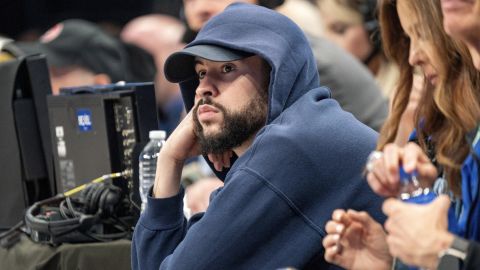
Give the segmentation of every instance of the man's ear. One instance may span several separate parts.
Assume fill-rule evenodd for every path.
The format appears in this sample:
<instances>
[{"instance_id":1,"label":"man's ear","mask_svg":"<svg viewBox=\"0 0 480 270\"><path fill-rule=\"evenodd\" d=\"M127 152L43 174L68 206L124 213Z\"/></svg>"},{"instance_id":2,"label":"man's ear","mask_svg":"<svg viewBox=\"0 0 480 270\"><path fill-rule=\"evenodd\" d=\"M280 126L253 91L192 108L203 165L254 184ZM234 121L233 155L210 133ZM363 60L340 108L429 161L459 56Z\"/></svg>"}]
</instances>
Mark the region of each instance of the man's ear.
<instances>
[{"instance_id":1,"label":"man's ear","mask_svg":"<svg viewBox=\"0 0 480 270\"><path fill-rule=\"evenodd\" d=\"M111 83L111 79L108 75L104 73L99 73L101 74L96 74L94 77L94 84L105 85L105 84L109 84Z\"/></svg>"}]
</instances>

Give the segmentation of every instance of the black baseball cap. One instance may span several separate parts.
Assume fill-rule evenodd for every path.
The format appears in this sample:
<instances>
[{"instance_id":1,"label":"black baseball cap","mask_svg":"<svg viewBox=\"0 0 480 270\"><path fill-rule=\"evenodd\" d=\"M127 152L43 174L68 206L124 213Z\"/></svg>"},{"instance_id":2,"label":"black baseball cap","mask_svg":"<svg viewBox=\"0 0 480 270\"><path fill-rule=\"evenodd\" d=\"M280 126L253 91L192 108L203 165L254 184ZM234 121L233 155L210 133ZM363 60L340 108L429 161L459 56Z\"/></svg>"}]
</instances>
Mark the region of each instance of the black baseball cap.
<instances>
[{"instance_id":1,"label":"black baseball cap","mask_svg":"<svg viewBox=\"0 0 480 270\"><path fill-rule=\"evenodd\" d=\"M26 54L41 53L45 54L49 65L57 67L80 66L89 70L96 74L103 73L108 74L113 82L122 80L126 80L126 53L121 43L117 40L103 31L93 23L78 19L69 19L55 25L42 35L39 42L18 42L17 44Z\"/></svg>"},{"instance_id":2,"label":"black baseball cap","mask_svg":"<svg viewBox=\"0 0 480 270\"><path fill-rule=\"evenodd\" d=\"M201 44L185 48L181 51L174 53L168 57L165 63L164 70L166 78L171 82L176 83L188 80L193 78L196 76L195 67L195 57L200 57L212 61L220 62L237 61L255 54L238 50L227 48L221 46L205 44Z\"/></svg>"}]
</instances>

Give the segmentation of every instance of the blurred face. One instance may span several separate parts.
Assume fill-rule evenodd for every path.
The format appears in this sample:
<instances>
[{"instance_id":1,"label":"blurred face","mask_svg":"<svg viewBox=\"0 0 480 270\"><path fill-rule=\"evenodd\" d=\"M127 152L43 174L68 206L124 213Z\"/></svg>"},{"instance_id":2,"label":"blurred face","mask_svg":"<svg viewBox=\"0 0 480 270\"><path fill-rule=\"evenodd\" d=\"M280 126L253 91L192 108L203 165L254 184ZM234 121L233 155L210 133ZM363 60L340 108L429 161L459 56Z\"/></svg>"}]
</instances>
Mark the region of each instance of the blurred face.
<instances>
[{"instance_id":1,"label":"blurred face","mask_svg":"<svg viewBox=\"0 0 480 270\"><path fill-rule=\"evenodd\" d=\"M334 0L319 0L320 13L325 24L325 37L331 40L341 47L355 56L361 61L364 61L370 54L373 49L367 32L364 27L362 15L360 13L339 4Z\"/></svg>"},{"instance_id":2,"label":"blurred face","mask_svg":"<svg viewBox=\"0 0 480 270\"><path fill-rule=\"evenodd\" d=\"M409 0L397 0L397 10L402 28L410 40L409 59L409 65L416 67L420 67L427 81L429 81L432 85L436 85L438 81L438 71L440 64L435 60L436 58L432 56L435 49L432 42L426 39L425 35L420 32L420 28L419 21L416 17L414 11L413 12L406 2Z\"/></svg>"},{"instance_id":3,"label":"blurred face","mask_svg":"<svg viewBox=\"0 0 480 270\"><path fill-rule=\"evenodd\" d=\"M240 60L229 62L214 62L197 57L195 68L200 80L196 93L193 117L195 124L195 130L203 153L221 153L239 146L250 138L254 136L259 129L265 125L268 107L267 102L268 97L269 69L260 57L254 56Z\"/></svg>"},{"instance_id":4,"label":"blurred face","mask_svg":"<svg viewBox=\"0 0 480 270\"><path fill-rule=\"evenodd\" d=\"M465 42L472 56L476 68L480 70L480 0L442 0L441 4L444 17L444 27L446 32L453 37Z\"/></svg>"},{"instance_id":5,"label":"blurred face","mask_svg":"<svg viewBox=\"0 0 480 270\"><path fill-rule=\"evenodd\" d=\"M58 95L60 91L60 88L65 87L70 87L86 85L91 85L95 84L95 74L83 68L79 67L66 67L60 68L51 66L49 69L51 84L52 88L52 92L54 95Z\"/></svg>"},{"instance_id":6,"label":"blurred face","mask_svg":"<svg viewBox=\"0 0 480 270\"><path fill-rule=\"evenodd\" d=\"M221 12L229 5L235 2L244 2L253 4L257 4L259 2L256 0L195 0L184 0L184 10L186 19L188 24L191 29L198 32L205 23L213 16Z\"/></svg>"}]
</instances>

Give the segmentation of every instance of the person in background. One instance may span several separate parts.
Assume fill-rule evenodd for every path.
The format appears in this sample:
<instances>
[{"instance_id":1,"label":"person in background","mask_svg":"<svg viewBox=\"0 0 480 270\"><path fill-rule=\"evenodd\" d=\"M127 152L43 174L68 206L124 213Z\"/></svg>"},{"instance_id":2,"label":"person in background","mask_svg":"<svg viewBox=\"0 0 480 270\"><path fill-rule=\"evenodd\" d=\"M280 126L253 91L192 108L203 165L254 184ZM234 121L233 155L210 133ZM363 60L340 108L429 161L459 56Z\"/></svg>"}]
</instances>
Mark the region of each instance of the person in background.
<instances>
[{"instance_id":1,"label":"person in background","mask_svg":"<svg viewBox=\"0 0 480 270\"><path fill-rule=\"evenodd\" d=\"M190 185L186 187L185 192L185 205L189 210L190 215L194 215L198 213L205 212L208 207L209 203L209 196L211 192L223 186L223 182L214 177L210 177L200 180L202 181L196 181Z\"/></svg>"},{"instance_id":2,"label":"person in background","mask_svg":"<svg viewBox=\"0 0 480 270\"><path fill-rule=\"evenodd\" d=\"M445 30L449 35L464 42L467 46L471 55L476 68L480 71L480 2L477 0L468 0L450 1L441 0L443 15L444 13L444 18L443 22Z\"/></svg>"},{"instance_id":3,"label":"person in background","mask_svg":"<svg viewBox=\"0 0 480 270\"><path fill-rule=\"evenodd\" d=\"M180 42L185 31L185 27L182 22L173 17L156 14L151 14L138 17L127 23L122 30L120 36L124 42L136 45L150 53L154 58L157 71L155 78L156 101L159 112L159 128L165 130L169 135L173 131L180 121L184 112L184 107L178 86L179 85L168 82L164 75L163 68L166 57L186 45Z\"/></svg>"},{"instance_id":4,"label":"person in background","mask_svg":"<svg viewBox=\"0 0 480 270\"><path fill-rule=\"evenodd\" d=\"M380 198L372 193L362 175L363 160L374 146L376 138L375 132L341 109L337 102L330 98L328 89L319 87L320 82L313 54L303 33L292 21L277 12L254 5L235 3L204 25L194 41L183 50L170 56L165 64L166 77L171 81L180 83L183 98L189 112L166 142L158 157L157 174L147 207L136 226L132 244L132 269L139 269L275 269L288 266L306 269L335 269L323 260L323 247L318 245L324 234L322 228L329 217L329 211L342 205L367 211L380 220ZM186 159L201 153L213 162L212 167L224 180L225 186L213 194L206 212L197 214L187 223L183 215L183 189L180 184L182 166Z\"/></svg>"},{"instance_id":5,"label":"person in background","mask_svg":"<svg viewBox=\"0 0 480 270\"><path fill-rule=\"evenodd\" d=\"M436 161L447 178L450 188L450 194L455 197L457 206L450 206L451 199L443 194L428 205L408 204L392 198L385 202L383 208L388 217L385 227L388 233L387 237L379 225L365 214L360 219L358 212L336 210L326 228L329 234L322 243L327 250L325 256L327 260L352 269L362 269L367 262L371 268L374 264L379 269L386 269L393 256L399 257L405 263L431 269L459 269L460 262L468 269L477 269L479 265L479 226L478 175L480 147L477 142L480 113L479 73L475 69L465 46L448 37L442 27L442 15L439 1L422 1L398 0L394 3L384 0L380 7L382 30L391 34L386 35L386 48L396 48L396 59L409 59L410 64L420 64L427 78L435 87L427 87L419 113L422 117L422 122L417 118L417 130L423 150L413 142L401 148L392 144L384 144L383 151L367 164L369 183L376 192L385 196L395 196L399 188L398 171L401 163L406 172L416 171L423 185L431 185L439 173L426 153L426 147L422 142L428 140L434 148ZM456 10L468 22L478 21L478 0L475 9L473 1L456 1ZM441 2L445 16L443 23L447 28L450 19L446 7L452 2ZM428 53L444 65L427 65ZM409 39L398 40L398 35L403 29ZM410 45L409 56L400 47ZM479 28L474 23L470 23L470 30ZM401 99L405 100L408 93L404 93ZM462 25L457 20L453 26ZM352 231L362 232L353 236ZM401 95L400 89L396 95ZM406 84L405 89L411 88ZM404 76L409 77L406 71Z\"/></svg>"},{"instance_id":6,"label":"person in background","mask_svg":"<svg viewBox=\"0 0 480 270\"><path fill-rule=\"evenodd\" d=\"M382 92L386 98L391 99L398 79L398 67L384 56L379 34L378 23L375 12L377 0L317 0L317 4L324 23L325 28L324 32L325 36L353 55L367 66L368 68L375 77Z\"/></svg>"},{"instance_id":7,"label":"person in background","mask_svg":"<svg viewBox=\"0 0 480 270\"><path fill-rule=\"evenodd\" d=\"M180 96L178 85L168 82L163 73L163 68L166 58L172 53L186 45L181 42L182 36L185 31L185 27L182 22L173 17L157 14L151 14L138 17L128 22L123 28L120 34L121 39L125 42L134 44L142 48L148 52L154 57L157 68L157 72L155 81L156 85L157 105L165 106L170 101Z\"/></svg>"},{"instance_id":8,"label":"person in background","mask_svg":"<svg viewBox=\"0 0 480 270\"><path fill-rule=\"evenodd\" d=\"M311 1L307 0L285 0L284 3L275 8L276 11L287 16L298 25L304 31L307 36L311 36L313 38L317 38L323 37L324 33L323 21L321 17L318 9Z\"/></svg>"},{"instance_id":9,"label":"person in background","mask_svg":"<svg viewBox=\"0 0 480 270\"><path fill-rule=\"evenodd\" d=\"M133 68L131 63L140 64L148 63L148 66L141 66L143 72L142 77L146 76L153 79L154 68L151 56L145 56L145 52L139 52L139 48L126 48L121 42L105 33L93 23L87 21L76 19L69 19L57 24L51 28L41 36L39 42L18 42L15 44L27 54L38 53L42 53L46 55L51 81L53 94L58 95L61 87L70 87L88 85L93 85L115 83L121 81L137 81L131 69L136 70L141 68ZM150 62L146 61L139 62L131 61L136 59L129 59L130 53L150 59Z\"/></svg>"}]
</instances>

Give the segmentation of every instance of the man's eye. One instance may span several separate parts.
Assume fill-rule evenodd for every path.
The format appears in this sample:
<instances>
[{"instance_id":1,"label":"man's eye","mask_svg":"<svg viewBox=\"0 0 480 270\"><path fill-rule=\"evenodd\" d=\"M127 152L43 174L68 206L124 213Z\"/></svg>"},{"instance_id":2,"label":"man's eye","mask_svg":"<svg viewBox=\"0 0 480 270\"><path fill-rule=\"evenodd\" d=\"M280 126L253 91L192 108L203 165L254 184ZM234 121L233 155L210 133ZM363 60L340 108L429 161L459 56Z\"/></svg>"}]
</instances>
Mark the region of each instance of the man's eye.
<instances>
[{"instance_id":1,"label":"man's eye","mask_svg":"<svg viewBox=\"0 0 480 270\"><path fill-rule=\"evenodd\" d=\"M205 77L206 73L206 72L202 70L202 71L197 72L198 77L199 79L203 79Z\"/></svg>"},{"instance_id":2,"label":"man's eye","mask_svg":"<svg viewBox=\"0 0 480 270\"><path fill-rule=\"evenodd\" d=\"M228 73L234 70L234 67L230 65L225 65L223 66L222 67L222 73Z\"/></svg>"}]
</instances>

